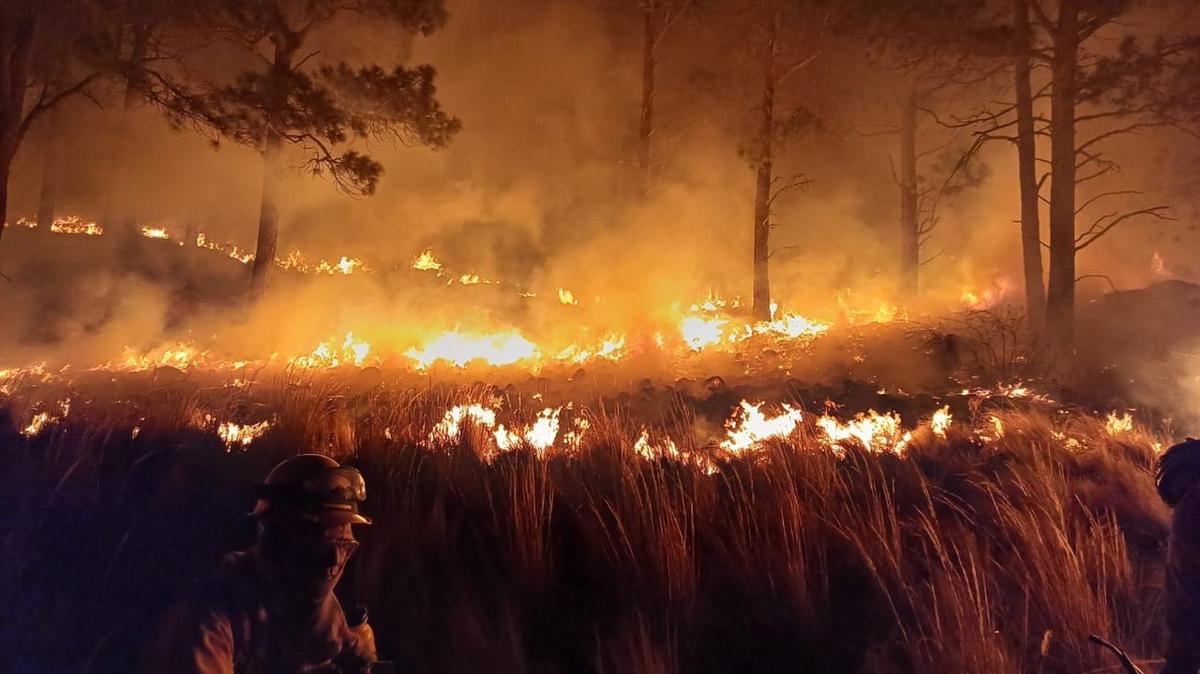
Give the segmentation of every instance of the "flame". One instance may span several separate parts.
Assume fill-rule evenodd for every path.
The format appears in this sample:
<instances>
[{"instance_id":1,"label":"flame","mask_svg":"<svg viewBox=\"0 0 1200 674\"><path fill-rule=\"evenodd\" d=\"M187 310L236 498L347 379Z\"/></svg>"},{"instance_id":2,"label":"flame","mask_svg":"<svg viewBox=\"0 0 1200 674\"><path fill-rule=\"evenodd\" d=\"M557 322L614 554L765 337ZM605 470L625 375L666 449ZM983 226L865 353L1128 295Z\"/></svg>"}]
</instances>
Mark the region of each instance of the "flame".
<instances>
[{"instance_id":1,"label":"flame","mask_svg":"<svg viewBox=\"0 0 1200 674\"><path fill-rule=\"evenodd\" d=\"M268 431L271 426L270 421L263 421L255 424L239 424L232 422L221 422L217 429L217 434L229 450L238 445L244 449Z\"/></svg>"},{"instance_id":2,"label":"flame","mask_svg":"<svg viewBox=\"0 0 1200 674\"><path fill-rule=\"evenodd\" d=\"M128 347L124 349L122 366L126 369L134 371L142 371L152 369L156 367L173 367L179 369L186 369L197 363L208 354L193 345L182 342L178 342L139 353Z\"/></svg>"},{"instance_id":3,"label":"flame","mask_svg":"<svg viewBox=\"0 0 1200 674\"><path fill-rule=\"evenodd\" d=\"M772 334L782 337L792 339L811 338L823 334L829 330L831 325L812 321L805 317L797 314L785 313L781 317L747 326L742 332L732 336L730 341L740 341L756 334Z\"/></svg>"},{"instance_id":4,"label":"flame","mask_svg":"<svg viewBox=\"0 0 1200 674\"><path fill-rule=\"evenodd\" d=\"M496 411L477 404L470 405L459 405L448 409L439 423L435 425L429 436L429 441L435 444L441 442L457 442L460 438L464 423L472 423L491 429L495 427L496 421Z\"/></svg>"},{"instance_id":5,"label":"flame","mask_svg":"<svg viewBox=\"0 0 1200 674\"><path fill-rule=\"evenodd\" d=\"M803 412L785 403L781 414L769 417L761 411L763 403L752 403L742 400L737 411L725 424L726 437L719 445L721 449L731 454L741 454L758 447L768 440L786 438L792 435L803 420Z\"/></svg>"},{"instance_id":6,"label":"flame","mask_svg":"<svg viewBox=\"0 0 1200 674\"><path fill-rule=\"evenodd\" d=\"M52 423L57 423L69 415L71 401L68 398L57 403L59 409L57 414L44 410L33 415L28 425L21 429L21 434L27 437L34 437L41 433L46 426Z\"/></svg>"},{"instance_id":7,"label":"flame","mask_svg":"<svg viewBox=\"0 0 1200 674\"><path fill-rule=\"evenodd\" d=\"M985 310L1000 304L1006 297L1012 288L1011 283L1005 278L1001 277L994 280L989 288L982 290L973 290L969 288L964 288L961 297L962 304L971 310Z\"/></svg>"},{"instance_id":8,"label":"flame","mask_svg":"<svg viewBox=\"0 0 1200 674\"><path fill-rule=\"evenodd\" d=\"M503 451L509 451L525 444L533 448L540 459L554 444L557 439L560 425L561 408L547 408L539 412L533 423L523 430L509 430L502 424L497 427L493 434L497 447Z\"/></svg>"},{"instance_id":9,"label":"flame","mask_svg":"<svg viewBox=\"0 0 1200 674\"><path fill-rule=\"evenodd\" d=\"M203 248L221 253L243 264L248 264L254 260L254 254L245 252L235 245L221 243L210 241L205 233L202 232L197 234L195 243L197 247Z\"/></svg>"},{"instance_id":10,"label":"flame","mask_svg":"<svg viewBox=\"0 0 1200 674\"><path fill-rule=\"evenodd\" d=\"M613 361L617 361L623 358L625 354L626 339L624 335L609 335L596 349L587 349L576 345L572 345L564 349L557 354L555 360L578 364L597 358Z\"/></svg>"},{"instance_id":11,"label":"flame","mask_svg":"<svg viewBox=\"0 0 1200 674\"><path fill-rule=\"evenodd\" d=\"M572 291L562 288L558 288L558 297L561 304L577 306L579 302Z\"/></svg>"},{"instance_id":12,"label":"flame","mask_svg":"<svg viewBox=\"0 0 1200 674\"><path fill-rule=\"evenodd\" d=\"M104 233L103 227L94 222L86 222L77 216L68 216L68 217L57 219L51 224L50 231L54 233L77 235L99 236Z\"/></svg>"},{"instance_id":13,"label":"flame","mask_svg":"<svg viewBox=\"0 0 1200 674\"><path fill-rule=\"evenodd\" d=\"M322 260L317 268L317 273L348 275L357 272L366 272L370 270L364 262L356 258L350 258L346 256L342 256L338 262L332 264Z\"/></svg>"},{"instance_id":14,"label":"flame","mask_svg":"<svg viewBox=\"0 0 1200 674\"><path fill-rule=\"evenodd\" d=\"M463 368L472 361L480 360L492 365L508 365L521 361L533 360L538 354L537 346L515 331L490 335L475 335L450 330L419 348L411 348L404 354L412 360L418 370L426 369L435 362L444 361Z\"/></svg>"},{"instance_id":15,"label":"flame","mask_svg":"<svg viewBox=\"0 0 1200 674\"><path fill-rule=\"evenodd\" d=\"M1133 419L1132 415L1128 411L1120 415L1114 411L1108 413L1105 424L1105 429L1110 436L1116 437L1122 434L1132 432L1134 428Z\"/></svg>"},{"instance_id":16,"label":"flame","mask_svg":"<svg viewBox=\"0 0 1200 674\"><path fill-rule=\"evenodd\" d=\"M646 460L651 461L665 457L675 459L681 458L681 453L678 449L676 444L670 437L666 437L658 444L650 443L648 430L643 429L634 444L633 449L636 454Z\"/></svg>"},{"instance_id":17,"label":"flame","mask_svg":"<svg viewBox=\"0 0 1200 674\"><path fill-rule=\"evenodd\" d=\"M141 235L147 238L156 239L171 239L166 229L162 227L155 227L143 226L141 229Z\"/></svg>"},{"instance_id":18,"label":"flame","mask_svg":"<svg viewBox=\"0 0 1200 674\"><path fill-rule=\"evenodd\" d=\"M306 369L327 368L331 369L352 364L356 366L361 366L370 352L371 347L368 342L358 340L354 337L352 332L348 332L339 345L336 340L330 340L321 343L309 354L293 358L288 361L290 365Z\"/></svg>"},{"instance_id":19,"label":"flame","mask_svg":"<svg viewBox=\"0 0 1200 674\"><path fill-rule=\"evenodd\" d=\"M826 442L837 455L843 455L845 448L844 442L853 441L869 451L880 453L891 452L901 457L911 439L911 433L903 432L901 418L895 413L881 414L872 409L865 413L860 413L850 420L844 423L826 414L816 420L816 424L824 433Z\"/></svg>"},{"instance_id":20,"label":"flame","mask_svg":"<svg viewBox=\"0 0 1200 674\"><path fill-rule=\"evenodd\" d=\"M992 428L995 440L1001 438L1005 435L1005 428L1002 420L997 415L990 415L988 420Z\"/></svg>"},{"instance_id":21,"label":"flame","mask_svg":"<svg viewBox=\"0 0 1200 674\"><path fill-rule=\"evenodd\" d=\"M1167 270L1165 262L1163 258L1158 251L1155 251L1152 256L1151 261L1151 270L1154 275L1160 278L1173 278L1173 275Z\"/></svg>"},{"instance_id":22,"label":"flame","mask_svg":"<svg viewBox=\"0 0 1200 674\"><path fill-rule=\"evenodd\" d=\"M426 249L416 258L412 264L413 269L424 271L441 271L443 268L442 264L436 259L431 249Z\"/></svg>"},{"instance_id":23,"label":"flame","mask_svg":"<svg viewBox=\"0 0 1200 674\"><path fill-rule=\"evenodd\" d=\"M947 438L947 432L952 422L952 416L949 410L949 406L947 405L933 412L930 423L930 427L934 435L942 439Z\"/></svg>"},{"instance_id":24,"label":"flame","mask_svg":"<svg viewBox=\"0 0 1200 674\"><path fill-rule=\"evenodd\" d=\"M723 326L729 321L719 318L705 318L698 316L687 316L680 323L680 332L685 342L695 351L699 351L708 346L720 343L724 333Z\"/></svg>"}]
</instances>

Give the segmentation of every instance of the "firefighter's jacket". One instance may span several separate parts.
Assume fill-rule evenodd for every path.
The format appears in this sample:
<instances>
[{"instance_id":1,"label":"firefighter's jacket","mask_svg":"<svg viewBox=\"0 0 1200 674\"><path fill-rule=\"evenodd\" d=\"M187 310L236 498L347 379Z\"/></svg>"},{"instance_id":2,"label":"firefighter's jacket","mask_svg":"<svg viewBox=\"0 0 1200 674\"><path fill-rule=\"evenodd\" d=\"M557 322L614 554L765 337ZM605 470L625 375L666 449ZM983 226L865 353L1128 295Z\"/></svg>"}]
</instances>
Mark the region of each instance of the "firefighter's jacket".
<instances>
[{"instance_id":1,"label":"firefighter's jacket","mask_svg":"<svg viewBox=\"0 0 1200 674\"><path fill-rule=\"evenodd\" d=\"M185 597L171 606L148 638L142 662L143 674L326 674L355 671L376 658L349 628L340 603L332 594L316 607L286 609L272 599L272 585L257 554L252 550L244 553L232 553L226 557L215 577L199 585Z\"/></svg>"}]
</instances>

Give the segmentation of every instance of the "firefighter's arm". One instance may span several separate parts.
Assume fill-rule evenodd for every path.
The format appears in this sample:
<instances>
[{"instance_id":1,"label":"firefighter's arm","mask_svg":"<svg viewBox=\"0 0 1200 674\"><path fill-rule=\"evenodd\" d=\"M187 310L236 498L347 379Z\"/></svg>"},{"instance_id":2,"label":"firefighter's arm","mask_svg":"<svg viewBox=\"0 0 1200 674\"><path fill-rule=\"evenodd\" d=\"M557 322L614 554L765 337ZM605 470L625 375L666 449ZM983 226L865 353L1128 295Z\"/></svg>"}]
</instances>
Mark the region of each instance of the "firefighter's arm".
<instances>
[{"instance_id":1,"label":"firefighter's arm","mask_svg":"<svg viewBox=\"0 0 1200 674\"><path fill-rule=\"evenodd\" d=\"M201 602L185 601L173 605L150 638L142 664L142 674L160 674L168 671L174 674L234 674L234 650L232 626L228 617Z\"/></svg>"}]
</instances>

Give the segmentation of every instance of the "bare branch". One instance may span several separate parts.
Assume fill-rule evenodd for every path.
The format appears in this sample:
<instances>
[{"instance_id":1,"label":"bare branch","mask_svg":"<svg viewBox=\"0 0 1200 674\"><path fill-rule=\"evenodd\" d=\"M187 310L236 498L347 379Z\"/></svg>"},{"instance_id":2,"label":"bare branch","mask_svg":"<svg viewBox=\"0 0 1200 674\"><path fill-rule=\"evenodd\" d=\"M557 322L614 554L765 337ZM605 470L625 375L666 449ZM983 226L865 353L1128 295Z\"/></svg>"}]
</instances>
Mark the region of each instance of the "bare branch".
<instances>
[{"instance_id":1,"label":"bare branch","mask_svg":"<svg viewBox=\"0 0 1200 674\"><path fill-rule=\"evenodd\" d=\"M1081 251L1092 244L1123 222L1135 217L1148 216L1163 220L1173 221L1173 218L1164 213L1169 210L1169 206L1163 205L1150 207L1122 213L1115 212L1106 214L1097 219L1086 231L1076 237L1075 242L1075 251Z\"/></svg>"}]
</instances>

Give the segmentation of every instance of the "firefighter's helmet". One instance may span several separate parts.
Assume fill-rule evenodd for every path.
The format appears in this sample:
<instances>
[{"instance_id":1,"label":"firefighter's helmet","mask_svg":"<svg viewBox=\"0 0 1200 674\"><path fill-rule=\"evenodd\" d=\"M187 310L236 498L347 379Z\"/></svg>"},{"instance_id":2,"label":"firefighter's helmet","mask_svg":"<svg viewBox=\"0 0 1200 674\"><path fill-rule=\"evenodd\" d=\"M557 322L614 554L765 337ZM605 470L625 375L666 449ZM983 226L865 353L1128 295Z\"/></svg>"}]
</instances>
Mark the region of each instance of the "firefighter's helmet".
<instances>
[{"instance_id":1,"label":"firefighter's helmet","mask_svg":"<svg viewBox=\"0 0 1200 674\"><path fill-rule=\"evenodd\" d=\"M251 514L258 517L280 514L294 515L310 521L333 524L347 523L358 524L370 524L372 520L359 513L358 506L366 497L365 480L356 468L339 465L333 458L316 454L302 454L283 461L274 467L257 488L258 499Z\"/></svg>"}]
</instances>

